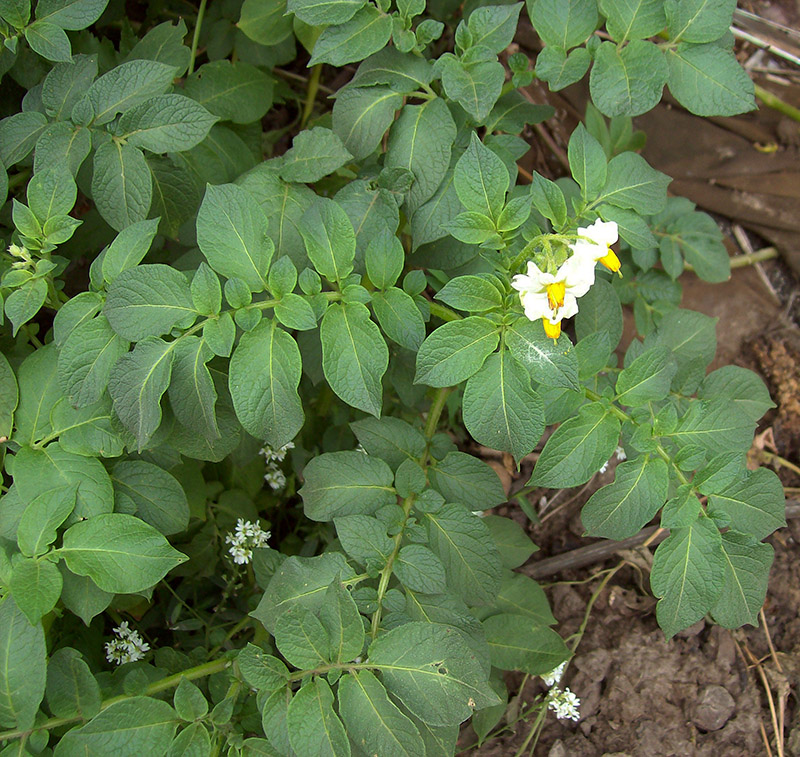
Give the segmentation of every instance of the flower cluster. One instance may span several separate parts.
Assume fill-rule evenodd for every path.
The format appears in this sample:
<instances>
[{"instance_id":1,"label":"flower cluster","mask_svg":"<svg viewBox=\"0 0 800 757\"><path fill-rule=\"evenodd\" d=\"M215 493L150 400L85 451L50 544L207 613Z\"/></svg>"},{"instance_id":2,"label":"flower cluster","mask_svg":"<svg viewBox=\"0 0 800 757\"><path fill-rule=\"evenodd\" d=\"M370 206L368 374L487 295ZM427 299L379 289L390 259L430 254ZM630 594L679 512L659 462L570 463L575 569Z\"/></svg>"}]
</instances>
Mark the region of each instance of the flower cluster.
<instances>
[{"instance_id":1,"label":"flower cluster","mask_svg":"<svg viewBox=\"0 0 800 757\"><path fill-rule=\"evenodd\" d=\"M614 453L615 458L619 461L625 461L627 457L625 450L621 446L617 446ZM604 463L599 470L599 473L604 473L607 471L610 461L610 460Z\"/></svg>"},{"instance_id":2,"label":"flower cluster","mask_svg":"<svg viewBox=\"0 0 800 757\"><path fill-rule=\"evenodd\" d=\"M271 535L270 531L263 531L258 523L253 523L239 518L234 533L228 533L225 538L225 542L231 545L228 551L236 564L246 564L251 561L253 554L253 549L265 547Z\"/></svg>"},{"instance_id":3,"label":"flower cluster","mask_svg":"<svg viewBox=\"0 0 800 757\"><path fill-rule=\"evenodd\" d=\"M129 629L128 622L124 621L117 627L113 629L118 638L106 643L105 647L107 660L118 665L143 659L145 653L150 650L150 646L144 641L138 631Z\"/></svg>"},{"instance_id":4,"label":"flower cluster","mask_svg":"<svg viewBox=\"0 0 800 757\"><path fill-rule=\"evenodd\" d=\"M527 274L515 275L511 285L520 292L520 300L527 318L533 321L541 318L547 336L556 340L560 336L562 319L574 316L578 311L577 300L588 292L595 280L595 266L598 261L611 271L619 272L620 261L610 248L618 239L617 223L598 220L588 227L578 227L578 240L569 246L573 254L553 273L544 272L532 261L527 262Z\"/></svg>"},{"instance_id":5,"label":"flower cluster","mask_svg":"<svg viewBox=\"0 0 800 757\"><path fill-rule=\"evenodd\" d=\"M556 668L548 673L541 676L542 680L550 689L547 696L547 707L556 713L558 719L570 719L577 722L580 718L580 700L567 686L562 690L558 685L563 675L566 665L565 661Z\"/></svg>"},{"instance_id":6,"label":"flower cluster","mask_svg":"<svg viewBox=\"0 0 800 757\"><path fill-rule=\"evenodd\" d=\"M265 457L266 465L266 471L264 475L264 479L273 491L278 491L284 488L286 484L286 479L285 475L279 466L284 460L289 450L293 449L295 445L292 441L282 447L276 450L266 444L258 453Z\"/></svg>"}]
</instances>

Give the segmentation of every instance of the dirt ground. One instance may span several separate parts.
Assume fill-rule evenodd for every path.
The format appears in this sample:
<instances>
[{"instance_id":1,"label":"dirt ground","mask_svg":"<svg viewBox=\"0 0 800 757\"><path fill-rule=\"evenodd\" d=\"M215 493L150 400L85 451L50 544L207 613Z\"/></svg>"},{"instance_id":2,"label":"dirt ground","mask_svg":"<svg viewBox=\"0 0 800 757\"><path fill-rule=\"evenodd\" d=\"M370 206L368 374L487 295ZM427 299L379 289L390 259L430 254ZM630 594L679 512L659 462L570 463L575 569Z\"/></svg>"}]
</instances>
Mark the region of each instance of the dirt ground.
<instances>
[{"instance_id":1,"label":"dirt ground","mask_svg":"<svg viewBox=\"0 0 800 757\"><path fill-rule=\"evenodd\" d=\"M526 741L533 723L519 722L476 749L474 732L468 727L461 735L462 754L477 757L630 757L800 755L800 570L800 518L789 518L789 525L768 538L776 553L761 625L731 632L703 620L667 643L657 626L648 580L652 551L640 546L584 568L562 571L543 580L563 637L579 630L592 595L610 569L628 560L611 578L593 606L584 635L562 683L581 698L580 722L557 720L551 713L534 749ZM775 454L800 466L800 234L800 140L785 140L786 124L767 108L737 119L696 119L669 105L640 123L649 135L645 158L677 180L672 186L718 218L732 256L773 244L779 259L734 269L729 282L710 286L690 274L683 275L684 305L719 318L717 358L711 369L734 362L762 374L777 405L762 421L750 456L753 468ZM593 543L581 536L580 508L595 490L613 479L613 467L582 490L563 491L542 512L543 523L531 526L520 511L507 507L500 511L526 525L540 549L523 571L548 558ZM532 134L528 170L560 176L557 156L583 109L585 94L579 88L556 94L557 122L548 135ZM744 9L797 29L800 1L739 3ZM519 691L522 676L508 675L506 682L515 703L529 702L544 689L536 678ZM800 511L800 474L772 462L784 484L788 500ZM695 154L677 150L675 133L693 129ZM780 96L800 105L800 76ZM509 486L515 486L500 460L486 454ZM738 54L743 63L754 51L745 47ZM753 215L754 207L767 207L771 213ZM543 491L530 496L536 509ZM776 146L772 152L761 152L765 143ZM699 123L709 128L701 137Z\"/></svg>"}]
</instances>

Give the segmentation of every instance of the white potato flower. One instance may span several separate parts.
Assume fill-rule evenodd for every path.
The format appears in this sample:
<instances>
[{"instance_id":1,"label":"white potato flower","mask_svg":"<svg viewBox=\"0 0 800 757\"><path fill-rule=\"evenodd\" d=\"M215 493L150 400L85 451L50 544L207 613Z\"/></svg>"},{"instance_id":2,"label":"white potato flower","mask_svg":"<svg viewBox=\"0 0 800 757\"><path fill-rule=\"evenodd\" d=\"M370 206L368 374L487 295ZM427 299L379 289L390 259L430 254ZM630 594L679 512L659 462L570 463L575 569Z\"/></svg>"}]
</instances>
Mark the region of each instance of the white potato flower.
<instances>
[{"instance_id":1,"label":"white potato flower","mask_svg":"<svg viewBox=\"0 0 800 757\"><path fill-rule=\"evenodd\" d=\"M560 336L562 319L574 316L578 311L577 299L587 293L594 281L593 265L588 265L588 258L578 257L573 255L562 264L554 274L544 272L532 261L527 262L527 273L514 276L511 286L520 292L520 300L527 318L532 321L542 319L546 335L555 340Z\"/></svg>"},{"instance_id":2,"label":"white potato flower","mask_svg":"<svg viewBox=\"0 0 800 757\"><path fill-rule=\"evenodd\" d=\"M263 531L258 523L255 523L238 518L235 532L226 534L225 542L231 545L228 551L236 564L246 564L250 562L255 548L262 548L266 546L271 535L270 531Z\"/></svg>"},{"instance_id":3,"label":"white potato flower","mask_svg":"<svg viewBox=\"0 0 800 757\"><path fill-rule=\"evenodd\" d=\"M108 661L120 665L125 663L138 661L144 658L144 654L150 650L150 646L144 641L138 631L129 629L128 621L122 621L119 626L113 629L117 637L111 641L105 644L106 656Z\"/></svg>"},{"instance_id":4,"label":"white potato flower","mask_svg":"<svg viewBox=\"0 0 800 757\"><path fill-rule=\"evenodd\" d=\"M594 262L599 262L605 267L613 272L619 273L620 265L619 259L610 247L619 240L617 223L612 221L606 222L599 219L587 227L578 227L577 232L579 238L571 247L575 256L583 257Z\"/></svg>"}]
</instances>

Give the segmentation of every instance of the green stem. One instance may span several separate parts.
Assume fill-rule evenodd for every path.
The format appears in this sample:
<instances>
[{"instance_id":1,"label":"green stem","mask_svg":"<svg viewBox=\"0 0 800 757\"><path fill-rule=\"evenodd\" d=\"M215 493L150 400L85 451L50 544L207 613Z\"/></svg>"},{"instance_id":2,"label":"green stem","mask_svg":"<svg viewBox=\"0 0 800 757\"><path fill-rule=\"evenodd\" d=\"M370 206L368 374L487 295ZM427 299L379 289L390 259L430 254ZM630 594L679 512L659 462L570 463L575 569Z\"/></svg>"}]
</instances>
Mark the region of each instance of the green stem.
<instances>
[{"instance_id":1,"label":"green stem","mask_svg":"<svg viewBox=\"0 0 800 757\"><path fill-rule=\"evenodd\" d=\"M755 96L765 105L781 113L791 119L800 122L800 109L797 108L782 100L771 92L757 85L754 85Z\"/></svg>"},{"instance_id":2,"label":"green stem","mask_svg":"<svg viewBox=\"0 0 800 757\"><path fill-rule=\"evenodd\" d=\"M194 70L197 51L200 32L202 27L207 1L208 0L201 0L198 10L197 18L193 34L191 48L190 61L188 69L188 75L192 74Z\"/></svg>"},{"instance_id":3,"label":"green stem","mask_svg":"<svg viewBox=\"0 0 800 757\"><path fill-rule=\"evenodd\" d=\"M312 68L308 86L303 111L300 122L301 129L305 127L313 111L313 108L319 88L322 68L322 64L318 64Z\"/></svg>"},{"instance_id":4,"label":"green stem","mask_svg":"<svg viewBox=\"0 0 800 757\"><path fill-rule=\"evenodd\" d=\"M223 671L232 665L232 661L226 658L220 658L172 675L151 684L142 691L135 694L123 694L104 700L99 707L101 711L117 703L138 695L149 696L163 692L176 687L184 677L191 681ZM84 717L78 716L73 717L51 718L30 729L18 729L0 732L0 742L8 740L26 737L35 732L43 730L47 730L83 721Z\"/></svg>"},{"instance_id":5,"label":"green stem","mask_svg":"<svg viewBox=\"0 0 800 757\"><path fill-rule=\"evenodd\" d=\"M393 566L401 547L405 526L416 499L416 494L413 493L404 499L402 506L404 515L402 527L394 538L393 550L381 572L377 592L377 608L371 619L371 634L373 639L377 636L382 616L382 605L393 571ZM430 443L435 433L448 396L452 389L450 386L438 389L428 413L424 430L425 439ZM429 443L419 460L420 465L424 470L427 466L429 453Z\"/></svg>"},{"instance_id":6,"label":"green stem","mask_svg":"<svg viewBox=\"0 0 800 757\"><path fill-rule=\"evenodd\" d=\"M431 315L437 317L446 322L459 320L463 317L448 307L435 302L428 302Z\"/></svg>"}]
</instances>

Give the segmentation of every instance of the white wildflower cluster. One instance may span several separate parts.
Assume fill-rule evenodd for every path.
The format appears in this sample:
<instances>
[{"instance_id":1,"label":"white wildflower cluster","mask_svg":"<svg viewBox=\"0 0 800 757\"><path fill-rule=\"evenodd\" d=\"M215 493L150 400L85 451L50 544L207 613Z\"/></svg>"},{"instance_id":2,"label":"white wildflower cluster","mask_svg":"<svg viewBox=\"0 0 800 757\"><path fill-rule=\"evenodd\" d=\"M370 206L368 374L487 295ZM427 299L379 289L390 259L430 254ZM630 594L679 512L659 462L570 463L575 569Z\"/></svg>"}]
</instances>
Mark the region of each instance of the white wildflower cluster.
<instances>
[{"instance_id":1,"label":"white wildflower cluster","mask_svg":"<svg viewBox=\"0 0 800 757\"><path fill-rule=\"evenodd\" d=\"M555 340L560 336L562 319L574 316L578 311L578 299L587 293L595 281L595 266L598 261L611 271L619 272L620 261L610 248L618 239L617 223L598 220L588 227L579 227L577 231L578 240L569 245L572 255L553 273L544 272L532 261L527 262L527 273L514 276L511 286L519 291L520 300L527 318L533 321L541 318L547 335Z\"/></svg>"},{"instance_id":2,"label":"white wildflower cluster","mask_svg":"<svg viewBox=\"0 0 800 757\"><path fill-rule=\"evenodd\" d=\"M570 719L577 722L580 718L580 700L567 686L562 690L558 685L563 675L566 665L565 661L556 668L548 673L541 676L542 680L550 689L547 696L547 707L556 713L558 719Z\"/></svg>"},{"instance_id":3,"label":"white wildflower cluster","mask_svg":"<svg viewBox=\"0 0 800 757\"><path fill-rule=\"evenodd\" d=\"M240 518L237 522L235 531L226 535L225 542L231 545L228 551L236 564L246 564L251 561L253 554L253 549L265 547L271 535L270 531L263 531L258 523L254 523Z\"/></svg>"},{"instance_id":4,"label":"white wildflower cluster","mask_svg":"<svg viewBox=\"0 0 800 757\"><path fill-rule=\"evenodd\" d=\"M273 491L278 491L284 488L286 484L286 477L279 465L283 462L289 450L293 449L295 445L291 442L276 450L266 444L258 453L265 457L266 467L266 471L263 478Z\"/></svg>"},{"instance_id":5,"label":"white wildflower cluster","mask_svg":"<svg viewBox=\"0 0 800 757\"><path fill-rule=\"evenodd\" d=\"M118 638L106 643L105 647L107 660L118 665L143 659L145 653L150 650L150 646L144 641L138 631L130 629L126 620L117 627L113 629Z\"/></svg>"},{"instance_id":6,"label":"white wildflower cluster","mask_svg":"<svg viewBox=\"0 0 800 757\"><path fill-rule=\"evenodd\" d=\"M614 455L617 460L621 462L627 460L627 456L625 450L621 446L617 446L615 450ZM608 469L609 464L610 460L604 463L599 470L599 473L605 473Z\"/></svg>"}]
</instances>

